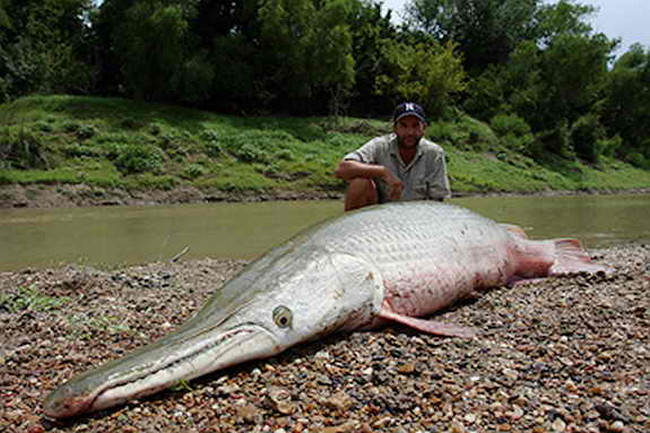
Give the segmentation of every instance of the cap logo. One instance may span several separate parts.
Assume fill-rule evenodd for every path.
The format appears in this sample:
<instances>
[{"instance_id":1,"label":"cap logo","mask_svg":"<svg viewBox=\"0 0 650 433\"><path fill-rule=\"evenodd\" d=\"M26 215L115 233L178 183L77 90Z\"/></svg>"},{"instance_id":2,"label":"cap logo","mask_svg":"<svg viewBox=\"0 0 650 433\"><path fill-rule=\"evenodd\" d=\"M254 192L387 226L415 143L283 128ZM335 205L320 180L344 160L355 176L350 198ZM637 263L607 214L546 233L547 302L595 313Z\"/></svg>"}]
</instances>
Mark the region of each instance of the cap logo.
<instances>
[{"instance_id":1,"label":"cap logo","mask_svg":"<svg viewBox=\"0 0 650 433\"><path fill-rule=\"evenodd\" d=\"M406 103L405 106L405 111L415 111L415 108L413 103Z\"/></svg>"}]
</instances>

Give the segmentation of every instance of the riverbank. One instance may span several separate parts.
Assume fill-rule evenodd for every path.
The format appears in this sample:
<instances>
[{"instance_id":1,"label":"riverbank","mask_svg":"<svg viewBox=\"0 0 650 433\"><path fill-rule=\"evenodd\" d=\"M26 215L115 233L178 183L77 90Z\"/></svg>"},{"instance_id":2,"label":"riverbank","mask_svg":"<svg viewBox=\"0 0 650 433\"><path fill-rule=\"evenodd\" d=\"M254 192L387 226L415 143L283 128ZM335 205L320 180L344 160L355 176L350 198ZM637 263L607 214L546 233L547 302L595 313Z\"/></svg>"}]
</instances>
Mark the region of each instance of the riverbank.
<instances>
[{"instance_id":1,"label":"riverbank","mask_svg":"<svg viewBox=\"0 0 650 433\"><path fill-rule=\"evenodd\" d=\"M228 202L255 202L279 200L342 200L344 192L332 191L302 191L280 190L268 193L258 192L226 192L217 190L207 191L191 186L176 187L166 190L132 191L117 189L95 187L83 184L75 185L0 185L0 209L19 208L61 208L107 206L134 206ZM650 194L650 187L619 190L619 189L551 190L528 192L454 192L453 197L490 196L541 196L599 195L616 194Z\"/></svg>"},{"instance_id":2,"label":"riverbank","mask_svg":"<svg viewBox=\"0 0 650 433\"><path fill-rule=\"evenodd\" d=\"M283 199L340 198L346 183L332 175L341 157L374 137L392 131L387 120L353 118L235 117L178 107L113 98L94 98L63 95L26 97L0 106L0 208L189 203L224 201L254 201ZM508 131L497 133L488 124L459 113L455 119L431 122L425 136L444 147L452 191L457 195L548 194L650 190L650 171L604 155L597 164L580 161L569 153L564 157L546 153L533 157L521 141L534 139L529 134L519 137Z\"/></svg>"},{"instance_id":3,"label":"riverbank","mask_svg":"<svg viewBox=\"0 0 650 433\"><path fill-rule=\"evenodd\" d=\"M442 313L440 319L480 329L479 337L471 340L435 337L395 326L380 330L335 336L288 350L284 354L210 375L148 399L72 421L59 423L43 418L41 401L54 387L74 375L167 334L199 308L210 294L245 265L245 261L205 260L154 263L105 271L75 266L43 270L0 273L0 333L3 337L0 358L3 408L0 423L11 432L101 432L105 431L228 432L406 432L429 431L621 432L640 433L650 430L650 413L647 403L650 391L644 380L650 360L650 312L648 303L650 247L639 243L590 252L595 261L616 268L612 276L577 276L547 279L489 291L482 298Z\"/></svg>"}]
</instances>

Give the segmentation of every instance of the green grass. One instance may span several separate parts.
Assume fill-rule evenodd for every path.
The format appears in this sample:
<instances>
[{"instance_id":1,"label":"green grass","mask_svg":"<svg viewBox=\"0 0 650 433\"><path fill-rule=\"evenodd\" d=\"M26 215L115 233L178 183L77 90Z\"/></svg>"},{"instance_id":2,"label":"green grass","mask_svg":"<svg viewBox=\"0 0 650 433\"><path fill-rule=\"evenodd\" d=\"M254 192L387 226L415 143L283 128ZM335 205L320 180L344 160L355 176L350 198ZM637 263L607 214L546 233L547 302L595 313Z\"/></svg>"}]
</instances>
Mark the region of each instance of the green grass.
<instances>
[{"instance_id":1,"label":"green grass","mask_svg":"<svg viewBox=\"0 0 650 433\"><path fill-rule=\"evenodd\" d=\"M54 297L43 294L34 286L28 287L18 287L15 293L0 293L0 308L12 313L27 310L37 312L43 312L58 309L71 300L67 297Z\"/></svg>"},{"instance_id":2,"label":"green grass","mask_svg":"<svg viewBox=\"0 0 650 433\"><path fill-rule=\"evenodd\" d=\"M0 184L84 184L92 186L133 190L166 189L189 185L208 190L255 193L289 190L301 192L343 190L345 183L333 177L333 171L341 157L374 136L388 132L391 126L385 121L348 118L235 117L178 107L119 99L55 95L26 97L0 106ZM447 153L450 178L453 191L466 193L499 191L530 192L546 190L630 189L650 186L650 173L612 159L604 159L597 167L572 160L549 157L542 161L532 159L519 152L531 135L509 135L500 137L487 124L460 114L454 121L439 122L431 124L426 135L444 147Z\"/></svg>"}]
</instances>

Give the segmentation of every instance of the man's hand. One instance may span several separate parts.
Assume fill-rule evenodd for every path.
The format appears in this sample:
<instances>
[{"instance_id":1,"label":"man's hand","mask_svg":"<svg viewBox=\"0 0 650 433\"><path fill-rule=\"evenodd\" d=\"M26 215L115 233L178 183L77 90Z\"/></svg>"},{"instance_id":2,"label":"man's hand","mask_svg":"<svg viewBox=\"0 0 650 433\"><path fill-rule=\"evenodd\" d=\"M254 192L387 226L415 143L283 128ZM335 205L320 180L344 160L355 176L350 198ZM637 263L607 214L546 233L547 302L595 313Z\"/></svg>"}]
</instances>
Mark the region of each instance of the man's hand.
<instances>
[{"instance_id":1,"label":"man's hand","mask_svg":"<svg viewBox=\"0 0 650 433\"><path fill-rule=\"evenodd\" d=\"M403 184L388 168L384 167L384 173L381 178L390 188L390 200L400 200L404 186Z\"/></svg>"}]
</instances>

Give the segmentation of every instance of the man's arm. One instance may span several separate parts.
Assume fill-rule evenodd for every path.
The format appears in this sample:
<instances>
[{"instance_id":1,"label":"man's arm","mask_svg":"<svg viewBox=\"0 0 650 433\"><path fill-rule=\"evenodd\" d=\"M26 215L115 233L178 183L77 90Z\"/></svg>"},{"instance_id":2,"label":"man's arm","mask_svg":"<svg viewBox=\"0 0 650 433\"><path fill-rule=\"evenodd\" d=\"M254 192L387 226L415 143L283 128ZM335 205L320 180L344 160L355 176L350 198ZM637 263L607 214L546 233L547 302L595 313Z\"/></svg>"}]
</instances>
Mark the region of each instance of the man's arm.
<instances>
[{"instance_id":1,"label":"man's arm","mask_svg":"<svg viewBox=\"0 0 650 433\"><path fill-rule=\"evenodd\" d=\"M437 159L430 178L432 183L430 192L428 193L433 195L433 199L440 201L451 197L451 191L447 173L444 150L442 151Z\"/></svg>"},{"instance_id":2,"label":"man's arm","mask_svg":"<svg viewBox=\"0 0 650 433\"><path fill-rule=\"evenodd\" d=\"M396 200L400 198L403 188L403 184L389 169L382 165L368 164L353 160L343 159L339 164L335 172L335 176L344 180L349 181L355 178L366 178L371 179L376 178L380 178L390 186L391 191L390 196L391 200Z\"/></svg>"}]
</instances>

